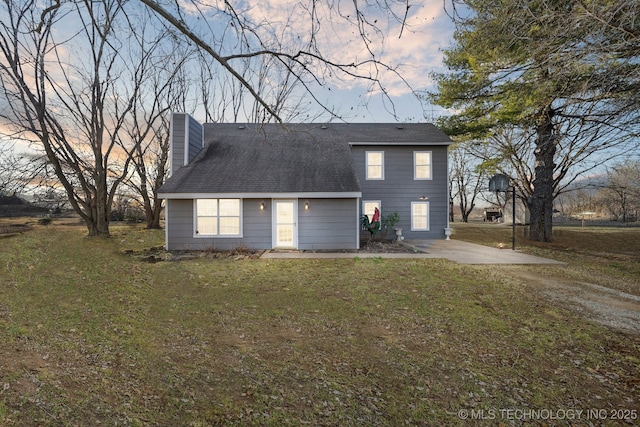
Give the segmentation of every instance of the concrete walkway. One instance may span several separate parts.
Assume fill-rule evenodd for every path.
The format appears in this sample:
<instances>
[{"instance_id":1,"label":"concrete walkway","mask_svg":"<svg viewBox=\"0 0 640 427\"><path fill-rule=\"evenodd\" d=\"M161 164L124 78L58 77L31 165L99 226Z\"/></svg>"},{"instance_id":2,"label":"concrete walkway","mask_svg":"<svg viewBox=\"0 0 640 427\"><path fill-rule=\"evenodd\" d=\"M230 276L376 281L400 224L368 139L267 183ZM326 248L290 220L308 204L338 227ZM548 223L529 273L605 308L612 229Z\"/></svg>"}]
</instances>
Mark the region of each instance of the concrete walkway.
<instances>
[{"instance_id":1,"label":"concrete walkway","mask_svg":"<svg viewBox=\"0 0 640 427\"><path fill-rule=\"evenodd\" d=\"M386 253L364 252L316 252L294 251L266 251L261 258L271 259L282 258L296 259L305 258L327 259L348 258L400 258L407 259L411 258L428 259L446 259L463 264L542 264L565 265L565 263L549 259L533 256L509 249L499 249L456 240L409 240L402 243L415 248L416 253Z\"/></svg>"}]
</instances>

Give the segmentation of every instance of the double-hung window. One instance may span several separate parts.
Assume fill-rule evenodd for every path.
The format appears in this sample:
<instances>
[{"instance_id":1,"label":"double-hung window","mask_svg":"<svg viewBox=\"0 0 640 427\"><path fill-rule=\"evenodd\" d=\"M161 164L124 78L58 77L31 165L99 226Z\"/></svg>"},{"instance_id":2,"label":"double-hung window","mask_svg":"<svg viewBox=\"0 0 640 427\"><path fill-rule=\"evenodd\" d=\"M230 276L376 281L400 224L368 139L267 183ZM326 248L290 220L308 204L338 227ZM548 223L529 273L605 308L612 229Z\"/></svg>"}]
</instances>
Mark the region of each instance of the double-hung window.
<instances>
[{"instance_id":1,"label":"double-hung window","mask_svg":"<svg viewBox=\"0 0 640 427\"><path fill-rule=\"evenodd\" d=\"M384 151L366 151L366 180L384 180Z\"/></svg>"},{"instance_id":2,"label":"double-hung window","mask_svg":"<svg viewBox=\"0 0 640 427\"><path fill-rule=\"evenodd\" d=\"M412 202L411 207L411 231L429 231L429 202Z\"/></svg>"},{"instance_id":3,"label":"double-hung window","mask_svg":"<svg viewBox=\"0 0 640 427\"><path fill-rule=\"evenodd\" d=\"M429 151L414 151L414 180L432 180L432 153Z\"/></svg>"},{"instance_id":4,"label":"double-hung window","mask_svg":"<svg viewBox=\"0 0 640 427\"><path fill-rule=\"evenodd\" d=\"M378 200L372 201L374 200L367 200L362 202L362 213L363 215L367 215L370 221L373 219L374 211L375 213L375 208L377 208L381 211L381 202Z\"/></svg>"},{"instance_id":5,"label":"double-hung window","mask_svg":"<svg viewBox=\"0 0 640 427\"><path fill-rule=\"evenodd\" d=\"M241 199L197 199L195 202L195 234L198 236L224 236L237 237L241 236Z\"/></svg>"}]
</instances>

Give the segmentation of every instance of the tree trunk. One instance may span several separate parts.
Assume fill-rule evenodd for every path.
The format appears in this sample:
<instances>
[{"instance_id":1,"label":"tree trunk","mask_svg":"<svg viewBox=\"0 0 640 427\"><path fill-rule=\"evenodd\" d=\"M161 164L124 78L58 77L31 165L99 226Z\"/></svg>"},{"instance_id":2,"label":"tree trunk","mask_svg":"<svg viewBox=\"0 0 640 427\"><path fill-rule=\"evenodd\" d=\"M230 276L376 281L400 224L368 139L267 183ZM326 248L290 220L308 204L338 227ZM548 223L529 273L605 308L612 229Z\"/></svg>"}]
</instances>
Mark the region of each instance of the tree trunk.
<instances>
[{"instance_id":1,"label":"tree trunk","mask_svg":"<svg viewBox=\"0 0 640 427\"><path fill-rule=\"evenodd\" d=\"M161 202L158 198L156 192L154 191L151 197L147 191L147 186L143 183L140 188L140 194L143 200L143 204L145 215L146 229L160 229L160 224ZM141 179L146 179L146 175L139 172Z\"/></svg>"},{"instance_id":2,"label":"tree trunk","mask_svg":"<svg viewBox=\"0 0 640 427\"><path fill-rule=\"evenodd\" d=\"M86 225L88 230L88 235L91 237L110 237L108 225L105 230L104 222L85 220Z\"/></svg>"},{"instance_id":3,"label":"tree trunk","mask_svg":"<svg viewBox=\"0 0 640 427\"><path fill-rule=\"evenodd\" d=\"M154 209L154 214L152 223L148 226L148 229L161 229L160 222L160 210L161 209L158 208Z\"/></svg>"},{"instance_id":4,"label":"tree trunk","mask_svg":"<svg viewBox=\"0 0 640 427\"><path fill-rule=\"evenodd\" d=\"M88 235L91 237L110 237L109 226L109 219L104 217L100 218L101 215L97 214L98 217L88 218L84 218L85 224L88 230Z\"/></svg>"},{"instance_id":5,"label":"tree trunk","mask_svg":"<svg viewBox=\"0 0 640 427\"><path fill-rule=\"evenodd\" d=\"M87 227L89 236L106 237L110 237L109 224L110 209L108 205L108 199L105 194L100 194L106 192L106 188L102 191L99 191L97 195L92 195L90 203L90 215L83 215L83 218Z\"/></svg>"},{"instance_id":6,"label":"tree trunk","mask_svg":"<svg viewBox=\"0 0 640 427\"><path fill-rule=\"evenodd\" d=\"M449 221L450 223L454 223L455 218L454 211L454 203L453 199L450 199L449 204Z\"/></svg>"},{"instance_id":7,"label":"tree trunk","mask_svg":"<svg viewBox=\"0 0 640 427\"><path fill-rule=\"evenodd\" d=\"M153 229L159 229L161 228L160 223L162 208L162 204L161 200L157 199L156 198L154 206L154 210L153 221L150 228Z\"/></svg>"},{"instance_id":8,"label":"tree trunk","mask_svg":"<svg viewBox=\"0 0 640 427\"><path fill-rule=\"evenodd\" d=\"M146 225L146 229L160 229L160 216L162 207L161 206L161 201L157 197L151 198L147 195L143 196L144 202Z\"/></svg>"},{"instance_id":9,"label":"tree trunk","mask_svg":"<svg viewBox=\"0 0 640 427\"><path fill-rule=\"evenodd\" d=\"M146 229L152 229L154 220L154 214L150 199L146 191L146 189L143 185L141 193L141 196L143 200L143 206L145 214Z\"/></svg>"},{"instance_id":10,"label":"tree trunk","mask_svg":"<svg viewBox=\"0 0 640 427\"><path fill-rule=\"evenodd\" d=\"M107 176L106 169L102 165L102 158L97 156L98 160L95 164L95 170L93 175L95 188L91 189L90 202L90 213L89 218L85 218L89 232L89 236L110 237L109 224L111 207L108 188L107 190ZM99 143L98 147L102 146Z\"/></svg>"},{"instance_id":11,"label":"tree trunk","mask_svg":"<svg viewBox=\"0 0 640 427\"><path fill-rule=\"evenodd\" d=\"M537 134L535 154L535 177L533 181L533 191L529 205L531 217L530 232L529 236L530 240L545 242L551 242L553 238L552 233L553 199L554 167L555 169L554 159L556 151L556 139L554 131L553 116L553 111L548 107L542 114L537 127Z\"/></svg>"}]
</instances>

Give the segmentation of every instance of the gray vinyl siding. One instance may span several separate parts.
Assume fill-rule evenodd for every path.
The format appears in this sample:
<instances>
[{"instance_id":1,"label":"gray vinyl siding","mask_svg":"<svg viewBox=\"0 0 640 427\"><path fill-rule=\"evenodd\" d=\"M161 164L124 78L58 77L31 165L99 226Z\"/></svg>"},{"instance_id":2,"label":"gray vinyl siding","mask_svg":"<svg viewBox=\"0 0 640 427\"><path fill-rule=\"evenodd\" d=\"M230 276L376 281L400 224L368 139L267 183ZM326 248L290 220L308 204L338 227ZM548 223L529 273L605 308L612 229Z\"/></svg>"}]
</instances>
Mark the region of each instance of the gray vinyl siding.
<instances>
[{"instance_id":1,"label":"gray vinyl siding","mask_svg":"<svg viewBox=\"0 0 640 427\"><path fill-rule=\"evenodd\" d=\"M200 247L196 248L193 244L193 231L194 227L193 218L193 200L170 200L166 200L166 218L167 250L178 250L201 249Z\"/></svg>"},{"instance_id":2,"label":"gray vinyl siding","mask_svg":"<svg viewBox=\"0 0 640 427\"><path fill-rule=\"evenodd\" d=\"M357 236L358 222L357 199L300 199L298 209L298 246L300 250L327 249L357 249L358 240ZM304 202L308 200L310 207L308 211L304 209Z\"/></svg>"},{"instance_id":3,"label":"gray vinyl siding","mask_svg":"<svg viewBox=\"0 0 640 427\"><path fill-rule=\"evenodd\" d=\"M196 120L192 116L187 116L189 121L189 132L188 159L187 163L190 163L203 148L203 126Z\"/></svg>"},{"instance_id":4,"label":"gray vinyl siding","mask_svg":"<svg viewBox=\"0 0 640 427\"><path fill-rule=\"evenodd\" d=\"M181 113L174 113L172 117L171 138L172 138L171 147L171 163L170 168L172 173L181 167L185 165L185 156L190 163L203 148L203 127L199 122L187 114ZM185 153L185 148L188 140L188 153ZM188 135L186 132L187 128L186 123L188 119Z\"/></svg>"},{"instance_id":5,"label":"gray vinyl siding","mask_svg":"<svg viewBox=\"0 0 640 427\"><path fill-rule=\"evenodd\" d=\"M271 205L270 200L244 199L243 204L242 220L243 238L223 237L213 238L194 237L194 213L193 209L194 203L192 199L168 199L167 204L167 250L226 250L239 248L260 249L272 248L271 231L272 226L271 217ZM263 200L266 206L265 210L260 210L259 205Z\"/></svg>"},{"instance_id":6,"label":"gray vinyl siding","mask_svg":"<svg viewBox=\"0 0 640 427\"><path fill-rule=\"evenodd\" d=\"M172 115L171 136L171 156L170 173L173 174L178 169L184 165L184 158L185 154L184 152L185 146L184 142L186 137L185 130L185 121L187 118L187 114L181 114L175 113Z\"/></svg>"},{"instance_id":7,"label":"gray vinyl siding","mask_svg":"<svg viewBox=\"0 0 640 427\"><path fill-rule=\"evenodd\" d=\"M214 237L210 238L194 237L194 203L192 199L168 199L167 204L167 250L226 250L239 248L258 249L272 249L272 203L270 199L243 199L242 226L243 238ZM358 227L357 220L357 203L355 198L351 199L300 199L298 209L298 249L356 249L358 244L356 235ZM310 207L309 211L304 209L304 201L309 201ZM265 210L260 210L260 202L265 202Z\"/></svg>"},{"instance_id":8,"label":"gray vinyl siding","mask_svg":"<svg viewBox=\"0 0 640 427\"><path fill-rule=\"evenodd\" d=\"M448 223L448 190L447 167L447 146L414 145L410 146L387 146L379 145L373 146L353 145L352 150L352 156L360 182L363 201L376 200L381 200L381 217L397 211L400 219L396 226L403 229L402 234L407 239L439 239L444 237L444 230ZM429 204L429 231L411 231L411 201L420 201L421 196L427 196ZM366 180L365 151L384 151L384 180ZM414 180L414 151L432 151L432 180ZM392 237L394 232L390 231L386 237ZM369 232L363 232L361 236L369 236Z\"/></svg>"}]
</instances>

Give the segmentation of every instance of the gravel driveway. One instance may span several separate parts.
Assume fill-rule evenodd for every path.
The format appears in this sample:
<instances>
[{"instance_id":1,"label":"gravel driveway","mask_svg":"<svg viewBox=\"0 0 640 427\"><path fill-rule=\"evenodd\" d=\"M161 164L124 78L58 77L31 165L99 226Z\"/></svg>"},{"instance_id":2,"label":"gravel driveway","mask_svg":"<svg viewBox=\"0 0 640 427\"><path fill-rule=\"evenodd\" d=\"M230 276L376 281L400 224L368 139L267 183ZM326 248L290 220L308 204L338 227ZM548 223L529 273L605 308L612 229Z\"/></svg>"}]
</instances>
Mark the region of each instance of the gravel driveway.
<instances>
[{"instance_id":1,"label":"gravel driveway","mask_svg":"<svg viewBox=\"0 0 640 427\"><path fill-rule=\"evenodd\" d=\"M532 271L522 270L518 275L532 290L548 298L558 305L571 310L597 323L622 331L640 335L640 296L634 295L595 284L583 282L574 282L567 280L561 280L556 277L547 277Z\"/></svg>"}]
</instances>

